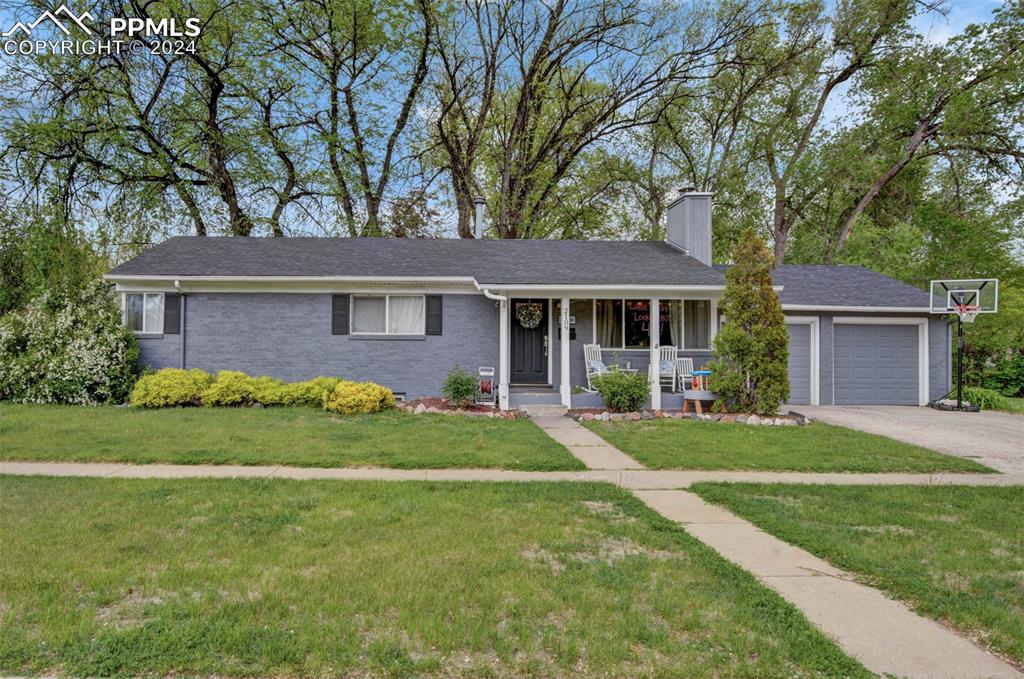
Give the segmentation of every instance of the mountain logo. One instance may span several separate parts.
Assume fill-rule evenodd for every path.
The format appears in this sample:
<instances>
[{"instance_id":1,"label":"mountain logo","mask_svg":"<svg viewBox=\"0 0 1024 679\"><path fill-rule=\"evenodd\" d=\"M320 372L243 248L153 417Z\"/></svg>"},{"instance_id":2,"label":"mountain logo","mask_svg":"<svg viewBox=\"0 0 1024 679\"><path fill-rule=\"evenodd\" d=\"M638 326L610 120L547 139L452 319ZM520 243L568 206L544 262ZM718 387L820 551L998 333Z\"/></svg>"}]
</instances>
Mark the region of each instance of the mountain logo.
<instances>
[{"instance_id":1,"label":"mountain logo","mask_svg":"<svg viewBox=\"0 0 1024 679\"><path fill-rule=\"evenodd\" d=\"M28 24L18 21L11 28L0 35L5 38L10 37L19 31L23 32L27 36L31 36L33 31L44 21L48 21L52 23L66 35L72 34L68 27L57 17L62 14L65 22L73 23L90 36L93 32L84 22L85 18L93 22L94 18L89 12L83 12L80 16L76 15L63 4L57 9L52 12L48 10L44 11L36 20Z\"/></svg>"}]
</instances>

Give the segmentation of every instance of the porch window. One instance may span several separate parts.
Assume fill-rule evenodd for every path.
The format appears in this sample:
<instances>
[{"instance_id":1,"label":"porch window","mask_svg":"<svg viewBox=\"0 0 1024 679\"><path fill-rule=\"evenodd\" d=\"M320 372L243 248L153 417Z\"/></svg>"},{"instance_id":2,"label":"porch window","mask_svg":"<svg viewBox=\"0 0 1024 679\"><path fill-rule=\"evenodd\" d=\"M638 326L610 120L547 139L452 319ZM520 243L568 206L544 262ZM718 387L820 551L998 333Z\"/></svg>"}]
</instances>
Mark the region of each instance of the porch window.
<instances>
[{"instance_id":1,"label":"porch window","mask_svg":"<svg viewBox=\"0 0 1024 679\"><path fill-rule=\"evenodd\" d=\"M711 308L709 300L684 300L684 349L710 349L710 338Z\"/></svg>"},{"instance_id":2,"label":"porch window","mask_svg":"<svg viewBox=\"0 0 1024 679\"><path fill-rule=\"evenodd\" d=\"M595 300L595 328L596 342L606 349L645 349L650 347L650 325L651 317L649 300L606 300ZM679 346L681 326L681 307L679 301L668 300L660 302L659 325L659 344L666 345Z\"/></svg>"},{"instance_id":3,"label":"porch window","mask_svg":"<svg viewBox=\"0 0 1024 679\"><path fill-rule=\"evenodd\" d=\"M351 303L351 334L421 335L425 333L425 300L423 296L392 295L380 296L353 296Z\"/></svg>"},{"instance_id":4,"label":"porch window","mask_svg":"<svg viewBox=\"0 0 1024 679\"><path fill-rule=\"evenodd\" d=\"M125 293L123 303L123 317L124 325L136 333L145 334L159 334L163 332L164 307L164 293Z\"/></svg>"}]
</instances>

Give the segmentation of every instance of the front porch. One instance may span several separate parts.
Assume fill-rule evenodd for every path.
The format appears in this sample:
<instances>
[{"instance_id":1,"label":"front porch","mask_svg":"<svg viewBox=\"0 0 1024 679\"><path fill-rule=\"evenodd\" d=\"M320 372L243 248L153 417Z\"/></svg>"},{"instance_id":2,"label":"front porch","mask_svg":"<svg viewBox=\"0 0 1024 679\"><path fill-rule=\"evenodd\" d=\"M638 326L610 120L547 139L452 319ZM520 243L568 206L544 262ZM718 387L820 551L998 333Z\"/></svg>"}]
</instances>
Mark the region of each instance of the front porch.
<instances>
[{"instance_id":1,"label":"front porch","mask_svg":"<svg viewBox=\"0 0 1024 679\"><path fill-rule=\"evenodd\" d=\"M562 400L560 390L552 386L537 387L520 385L511 385L509 391L509 407L513 409L537 405L548 406L565 405ZM570 404L566 407L573 408L604 408L604 401L598 393L577 392L570 394ZM683 408L683 396L681 392L674 393L665 387L661 389L661 410L679 409ZM651 407L649 402L646 407Z\"/></svg>"},{"instance_id":2,"label":"front porch","mask_svg":"<svg viewBox=\"0 0 1024 679\"><path fill-rule=\"evenodd\" d=\"M550 294L541 296L537 290L484 290L484 294L500 303L500 353L498 377L499 405L503 410L531 405L561 405L568 408L604 407L600 395L588 389L584 345L599 345L603 364L646 374L652 386L660 384L658 372L649 370L651 365L659 366L659 353L662 347L675 346L677 356L692 359L694 368L701 369L711 358L711 346L718 324L717 304L721 289L671 290L654 297L640 294L639 290L603 291L592 295L554 296ZM655 410L683 408L683 396L666 384L652 390L648 407ZM659 309L658 322L652 323L650 309Z\"/></svg>"}]
</instances>

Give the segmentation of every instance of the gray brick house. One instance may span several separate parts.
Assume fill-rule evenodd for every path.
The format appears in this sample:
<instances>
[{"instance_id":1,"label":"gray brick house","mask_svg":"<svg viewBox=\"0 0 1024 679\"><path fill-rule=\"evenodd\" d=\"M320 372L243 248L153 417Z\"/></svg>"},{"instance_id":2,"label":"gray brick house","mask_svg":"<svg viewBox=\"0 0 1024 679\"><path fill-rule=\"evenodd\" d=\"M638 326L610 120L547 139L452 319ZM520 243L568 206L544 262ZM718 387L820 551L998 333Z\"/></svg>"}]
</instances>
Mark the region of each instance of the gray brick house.
<instances>
[{"instance_id":1,"label":"gray brick house","mask_svg":"<svg viewBox=\"0 0 1024 679\"><path fill-rule=\"evenodd\" d=\"M326 374L382 383L408 399L438 394L445 375L456 365L475 373L482 365L496 368L502 408L531 402L596 406L600 397L577 389L587 384L583 345L598 344L605 362L645 372L663 344L700 367L709 360L711 343L722 319L716 308L724 286L724 267L711 265L711 195L683 192L668 209L667 241L543 241L344 238L170 238L106 274L120 294L127 324L137 332L144 366L239 370L293 381ZM777 267L774 277L790 331L790 373L793 404L922 404L947 393L950 380L950 332L947 318L929 315L929 294L859 266L786 266ZM652 407L681 406L681 395L654 390ZM650 322L655 307L660 322Z\"/></svg>"}]
</instances>

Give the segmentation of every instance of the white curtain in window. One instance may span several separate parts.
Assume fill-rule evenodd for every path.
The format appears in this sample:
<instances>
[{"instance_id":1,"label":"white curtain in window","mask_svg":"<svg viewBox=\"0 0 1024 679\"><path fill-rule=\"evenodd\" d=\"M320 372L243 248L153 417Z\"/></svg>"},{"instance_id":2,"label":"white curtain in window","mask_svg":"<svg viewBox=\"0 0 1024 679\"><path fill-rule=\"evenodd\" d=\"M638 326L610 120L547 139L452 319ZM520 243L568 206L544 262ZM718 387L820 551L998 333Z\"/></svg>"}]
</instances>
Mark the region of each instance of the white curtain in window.
<instances>
[{"instance_id":1,"label":"white curtain in window","mask_svg":"<svg viewBox=\"0 0 1024 679\"><path fill-rule=\"evenodd\" d=\"M352 314L351 325L353 333L386 333L386 297L352 297Z\"/></svg>"},{"instance_id":2,"label":"white curtain in window","mask_svg":"<svg viewBox=\"0 0 1024 679\"><path fill-rule=\"evenodd\" d=\"M614 348L622 346L622 329L621 300L596 300L596 331L597 343L603 347Z\"/></svg>"},{"instance_id":3,"label":"white curtain in window","mask_svg":"<svg viewBox=\"0 0 1024 679\"><path fill-rule=\"evenodd\" d=\"M136 332L142 332L144 327L143 324L143 295L139 294L126 294L125 317L125 325L130 329Z\"/></svg>"},{"instance_id":4,"label":"white curtain in window","mask_svg":"<svg viewBox=\"0 0 1024 679\"><path fill-rule=\"evenodd\" d=\"M680 347L681 306L681 301L668 301L669 312L668 317L671 346Z\"/></svg>"},{"instance_id":5,"label":"white curtain in window","mask_svg":"<svg viewBox=\"0 0 1024 679\"><path fill-rule=\"evenodd\" d=\"M389 296L389 333L396 334L424 334L424 298L417 296Z\"/></svg>"},{"instance_id":6,"label":"white curtain in window","mask_svg":"<svg viewBox=\"0 0 1024 679\"><path fill-rule=\"evenodd\" d=\"M164 298L162 294L146 294L144 307L144 328L145 332L162 332L163 328L163 314Z\"/></svg>"},{"instance_id":7,"label":"white curtain in window","mask_svg":"<svg viewBox=\"0 0 1024 679\"><path fill-rule=\"evenodd\" d=\"M685 324L685 333L686 349L702 349L709 348L710 340L710 302L706 300L686 300L684 304Z\"/></svg>"}]
</instances>

